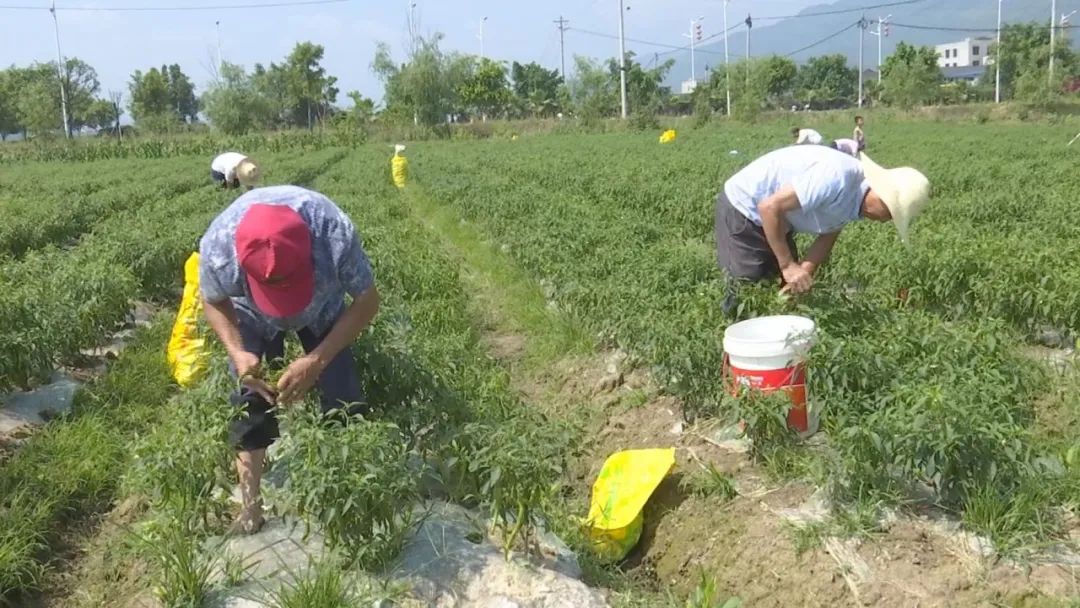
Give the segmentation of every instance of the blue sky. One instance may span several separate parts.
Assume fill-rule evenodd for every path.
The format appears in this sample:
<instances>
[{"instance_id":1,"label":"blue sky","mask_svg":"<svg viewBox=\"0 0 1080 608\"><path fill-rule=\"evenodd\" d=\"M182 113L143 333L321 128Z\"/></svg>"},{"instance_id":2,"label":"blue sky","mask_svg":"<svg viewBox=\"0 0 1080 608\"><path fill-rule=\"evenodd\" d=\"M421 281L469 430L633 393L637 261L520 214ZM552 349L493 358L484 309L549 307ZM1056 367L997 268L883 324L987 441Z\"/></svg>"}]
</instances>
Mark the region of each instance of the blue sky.
<instances>
[{"instance_id":1,"label":"blue sky","mask_svg":"<svg viewBox=\"0 0 1080 608\"><path fill-rule=\"evenodd\" d=\"M291 7L170 12L58 11L64 56L79 56L97 69L103 92L116 88L126 92L131 71L178 62L200 89L209 81L216 48L215 21L219 20L224 59L250 67L257 62L280 61L298 41L310 40L326 47L325 67L338 78L342 92L355 89L378 100L383 89L369 69L377 41L390 43L398 60L403 58L408 0L353 0L339 3ZM417 0L416 15L424 33L439 31L445 35L444 48L480 54L479 21L486 15L484 46L488 57L507 60L536 61L553 68L559 65L559 36L553 21L561 15L570 20L570 27L616 35L618 0L549 0L541 3L518 0ZM705 36L722 30L723 0L625 0L627 37L680 45L692 19L702 15ZM22 65L55 59L56 52L51 17L47 11L0 10L0 65ZM256 3L261 0L57 0L58 7L148 7L197 6ZM738 23L754 5L758 13L787 14L829 0L730 0L729 23ZM570 31L566 33L568 66L574 53L601 58L617 55L617 41ZM0 0L0 6L48 6L48 0ZM631 43L627 47L644 55L662 49Z\"/></svg>"}]
</instances>

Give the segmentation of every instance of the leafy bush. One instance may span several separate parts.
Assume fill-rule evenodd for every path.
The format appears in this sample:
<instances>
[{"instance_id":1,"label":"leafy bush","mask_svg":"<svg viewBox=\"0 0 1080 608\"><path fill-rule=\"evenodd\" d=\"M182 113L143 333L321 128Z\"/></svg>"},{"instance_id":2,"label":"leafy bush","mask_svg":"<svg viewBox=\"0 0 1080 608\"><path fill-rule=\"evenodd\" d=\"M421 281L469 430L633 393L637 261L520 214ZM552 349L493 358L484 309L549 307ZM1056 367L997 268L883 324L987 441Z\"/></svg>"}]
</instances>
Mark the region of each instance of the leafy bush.
<instances>
[{"instance_id":1,"label":"leafy bush","mask_svg":"<svg viewBox=\"0 0 1080 608\"><path fill-rule=\"evenodd\" d=\"M341 550L348 561L366 568L376 568L388 564L399 552L412 529L413 519L412 507L418 499L418 472L409 466L409 455L400 432L395 425L365 420L357 416L349 417L341 413L326 418L313 407L296 407L285 411L284 420L289 437L282 445L279 458L288 468L288 478L281 493L285 508L297 512L310 526L317 525L330 548Z\"/></svg>"}]
</instances>

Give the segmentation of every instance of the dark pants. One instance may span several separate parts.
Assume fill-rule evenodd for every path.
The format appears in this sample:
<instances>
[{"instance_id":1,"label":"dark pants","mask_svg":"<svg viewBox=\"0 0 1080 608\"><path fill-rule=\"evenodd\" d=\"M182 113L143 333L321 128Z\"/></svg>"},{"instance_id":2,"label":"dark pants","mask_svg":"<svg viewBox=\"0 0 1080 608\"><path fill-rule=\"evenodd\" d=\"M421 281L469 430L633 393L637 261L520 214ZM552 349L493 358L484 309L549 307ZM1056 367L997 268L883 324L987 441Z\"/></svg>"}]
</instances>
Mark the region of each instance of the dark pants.
<instances>
[{"instance_id":1,"label":"dark pants","mask_svg":"<svg viewBox=\"0 0 1080 608\"><path fill-rule=\"evenodd\" d=\"M775 278L780 275L779 263L769 245L763 228L752 222L733 206L722 191L717 197L715 211L715 236L718 266L728 275L728 288L723 307L725 313L733 312L737 307L737 292L740 282L756 282ZM794 259L799 258L793 232L789 231L785 237Z\"/></svg>"},{"instance_id":2,"label":"dark pants","mask_svg":"<svg viewBox=\"0 0 1080 608\"><path fill-rule=\"evenodd\" d=\"M230 424L230 442L240 450L249 451L268 447L279 435L278 421L271 405L262 397L246 388L242 388L230 397L230 402L235 406L244 408L246 415ZM325 414L344 407L347 414L366 413L367 409L355 367L354 359L350 348L345 348L326 367L318 380L322 409ZM244 322L244 315L239 316L240 331L245 350L259 356L268 362L284 356L284 332L280 332L268 340ZM306 353L310 352L321 343L325 335L317 335L305 328L296 332ZM230 364L230 371L235 377L236 369Z\"/></svg>"},{"instance_id":3,"label":"dark pants","mask_svg":"<svg viewBox=\"0 0 1080 608\"><path fill-rule=\"evenodd\" d=\"M216 184L224 186L226 183L226 176L222 173L215 170L211 170L211 176L213 180ZM234 178L230 184L234 189L240 186L239 178Z\"/></svg>"}]
</instances>

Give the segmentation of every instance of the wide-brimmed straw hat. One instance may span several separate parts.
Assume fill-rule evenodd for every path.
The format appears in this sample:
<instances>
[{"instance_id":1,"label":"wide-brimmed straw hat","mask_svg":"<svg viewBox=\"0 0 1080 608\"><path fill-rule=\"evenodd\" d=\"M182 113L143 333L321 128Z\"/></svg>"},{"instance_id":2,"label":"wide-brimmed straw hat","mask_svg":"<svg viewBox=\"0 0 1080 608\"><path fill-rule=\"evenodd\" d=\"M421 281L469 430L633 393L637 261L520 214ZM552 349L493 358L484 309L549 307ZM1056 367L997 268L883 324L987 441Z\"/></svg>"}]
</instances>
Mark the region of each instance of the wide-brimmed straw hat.
<instances>
[{"instance_id":1,"label":"wide-brimmed straw hat","mask_svg":"<svg viewBox=\"0 0 1080 608\"><path fill-rule=\"evenodd\" d=\"M902 242L907 243L911 224L929 201L931 193L931 187L928 179L919 171L910 167L902 167L891 169L886 169L878 165L864 153L860 153L859 160L870 187L883 201L889 210Z\"/></svg>"},{"instance_id":2,"label":"wide-brimmed straw hat","mask_svg":"<svg viewBox=\"0 0 1080 608\"><path fill-rule=\"evenodd\" d=\"M245 159L238 164L236 170L236 178L242 185L249 186L255 186L261 177L261 169L255 162L249 159Z\"/></svg>"}]
</instances>

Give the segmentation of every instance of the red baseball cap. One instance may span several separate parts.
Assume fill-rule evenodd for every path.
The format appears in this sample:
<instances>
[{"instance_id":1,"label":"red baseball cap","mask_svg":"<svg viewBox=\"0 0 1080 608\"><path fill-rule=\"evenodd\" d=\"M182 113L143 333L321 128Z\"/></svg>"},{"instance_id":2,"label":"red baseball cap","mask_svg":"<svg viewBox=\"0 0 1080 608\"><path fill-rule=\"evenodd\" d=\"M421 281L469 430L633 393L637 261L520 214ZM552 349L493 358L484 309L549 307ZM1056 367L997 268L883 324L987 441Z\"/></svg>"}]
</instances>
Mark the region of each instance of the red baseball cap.
<instances>
[{"instance_id":1,"label":"red baseball cap","mask_svg":"<svg viewBox=\"0 0 1080 608\"><path fill-rule=\"evenodd\" d=\"M254 303L261 312L271 317L281 318L293 316L302 312L312 302L314 290L314 273L310 228L298 212L285 205L253 204L244 215L237 228L235 242L239 263L245 272Z\"/></svg>"}]
</instances>

